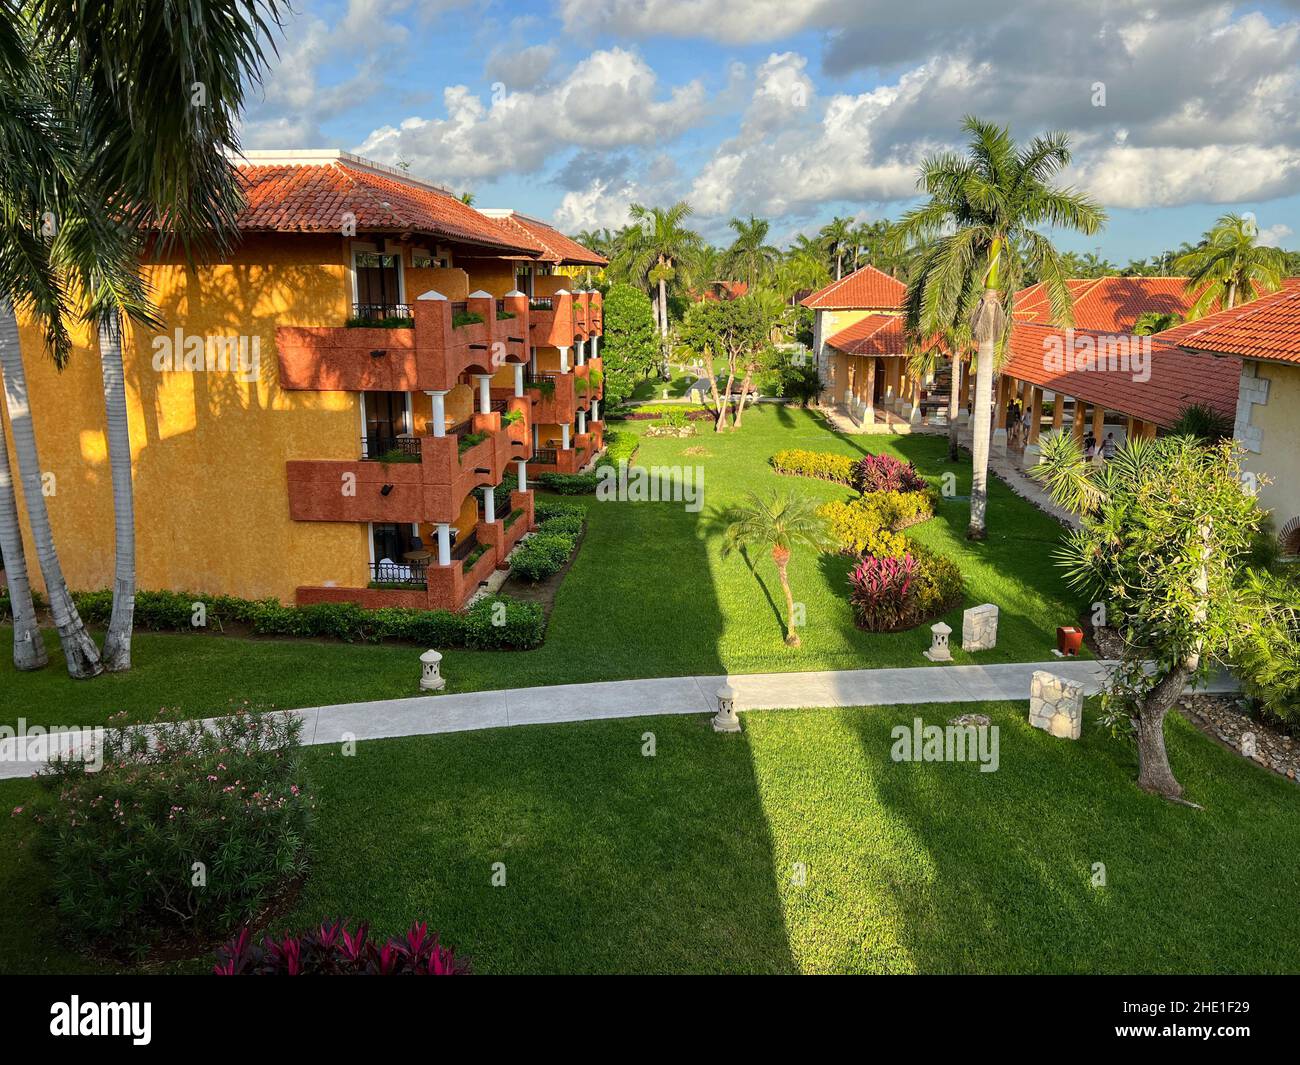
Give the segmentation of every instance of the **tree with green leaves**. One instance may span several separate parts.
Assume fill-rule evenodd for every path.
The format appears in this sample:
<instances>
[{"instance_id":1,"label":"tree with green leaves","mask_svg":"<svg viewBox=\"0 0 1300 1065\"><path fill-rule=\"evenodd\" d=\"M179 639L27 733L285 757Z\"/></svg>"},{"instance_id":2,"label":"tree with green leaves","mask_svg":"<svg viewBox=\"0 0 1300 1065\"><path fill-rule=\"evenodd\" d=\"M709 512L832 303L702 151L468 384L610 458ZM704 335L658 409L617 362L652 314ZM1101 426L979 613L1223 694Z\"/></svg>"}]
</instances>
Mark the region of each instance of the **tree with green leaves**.
<instances>
[{"instance_id":1,"label":"tree with green leaves","mask_svg":"<svg viewBox=\"0 0 1300 1065\"><path fill-rule=\"evenodd\" d=\"M689 288L690 281L689 270L692 250L699 244L699 235L685 226L685 221L692 213L692 208L683 200L664 208L631 204L630 213L633 224L621 233L621 239L611 262L615 277L629 280L655 292L657 323L662 338L666 343L669 328L668 291L670 283L676 281L682 288Z\"/></svg>"},{"instance_id":2,"label":"tree with green leaves","mask_svg":"<svg viewBox=\"0 0 1300 1065\"><path fill-rule=\"evenodd\" d=\"M1071 161L1067 135L1059 132L1038 137L1019 148L1007 129L968 115L962 127L970 137L967 153L943 152L925 158L918 183L930 200L906 213L892 231L889 246L897 252L915 243L925 244L908 286L905 328L914 339L943 335L966 321L977 349L976 382L972 435L973 467L969 538L979 540L986 536L987 483L994 369L1012 326L1011 305L1028 269L1032 269L1046 287L1055 323L1068 326L1072 321L1072 304L1061 254L1036 227L1071 228L1090 235L1103 226L1106 213L1090 199L1051 181Z\"/></svg>"},{"instance_id":3,"label":"tree with green leaves","mask_svg":"<svg viewBox=\"0 0 1300 1065\"><path fill-rule=\"evenodd\" d=\"M736 237L724 254L725 268L732 279L745 281L751 291L768 278L780 254L777 248L767 243L770 224L766 219L758 219L751 215L748 220L737 218L730 219L729 225L736 232Z\"/></svg>"},{"instance_id":4,"label":"tree with green leaves","mask_svg":"<svg viewBox=\"0 0 1300 1065\"><path fill-rule=\"evenodd\" d=\"M651 301L645 293L631 285L615 283L606 294L603 307L604 331L601 352L605 370L604 385L606 401L611 407L617 407L631 394L637 383L649 376L658 366L659 346L656 335L655 314Z\"/></svg>"},{"instance_id":5,"label":"tree with green leaves","mask_svg":"<svg viewBox=\"0 0 1300 1065\"><path fill-rule=\"evenodd\" d=\"M769 550L783 591L786 607L786 645L799 648L801 641L796 629L793 598L788 576L788 567L793 551L800 548L820 553L830 549L830 540L823 520L817 512L818 504L815 500L786 490L776 489L766 499L750 491L744 501L729 508L716 517L715 521L723 530L723 558L728 557L739 550L752 571L755 562L751 552Z\"/></svg>"},{"instance_id":6,"label":"tree with green leaves","mask_svg":"<svg viewBox=\"0 0 1300 1065\"><path fill-rule=\"evenodd\" d=\"M1133 327L1133 334L1140 336L1147 336L1156 334L1179 325L1183 322L1183 317L1179 313L1148 311L1138 316Z\"/></svg>"},{"instance_id":7,"label":"tree with green leaves","mask_svg":"<svg viewBox=\"0 0 1300 1065\"><path fill-rule=\"evenodd\" d=\"M835 279L840 280L843 275L843 262L851 247L853 238L853 219L836 216L821 228L818 235L823 248L835 267Z\"/></svg>"},{"instance_id":8,"label":"tree with green leaves","mask_svg":"<svg viewBox=\"0 0 1300 1065\"><path fill-rule=\"evenodd\" d=\"M1136 735L1140 788L1170 799L1181 799L1182 788L1171 770L1164 742L1163 720L1191 679L1204 676L1212 659L1227 654L1241 625L1239 574L1263 516L1253 495L1244 491L1239 448L1231 440L1208 446L1188 436L1130 440L1103 466L1087 460L1071 433L1051 433L1041 441L1042 462L1031 471L1057 502L1080 516L1080 527L1067 535L1056 556L1072 585L1104 606L1107 624L1122 639L1122 657L1105 682L1102 706L1108 722Z\"/></svg>"},{"instance_id":9,"label":"tree with green leaves","mask_svg":"<svg viewBox=\"0 0 1300 1065\"><path fill-rule=\"evenodd\" d=\"M1229 309L1279 288L1286 273L1286 260L1279 248L1260 246L1258 226L1253 216L1229 213L1220 217L1197 247L1179 256L1175 264L1177 270L1188 275L1185 290L1196 297L1188 312L1188 320L1196 320L1215 310Z\"/></svg>"},{"instance_id":10,"label":"tree with green leaves","mask_svg":"<svg viewBox=\"0 0 1300 1065\"><path fill-rule=\"evenodd\" d=\"M770 320L757 300L747 296L734 300L707 300L694 303L687 310L680 329L680 340L705 366L715 407L715 432L727 428L731 389L738 374L753 376L749 369L760 351L769 345ZM721 359L726 367L726 385L720 394L716 359Z\"/></svg>"}]
</instances>

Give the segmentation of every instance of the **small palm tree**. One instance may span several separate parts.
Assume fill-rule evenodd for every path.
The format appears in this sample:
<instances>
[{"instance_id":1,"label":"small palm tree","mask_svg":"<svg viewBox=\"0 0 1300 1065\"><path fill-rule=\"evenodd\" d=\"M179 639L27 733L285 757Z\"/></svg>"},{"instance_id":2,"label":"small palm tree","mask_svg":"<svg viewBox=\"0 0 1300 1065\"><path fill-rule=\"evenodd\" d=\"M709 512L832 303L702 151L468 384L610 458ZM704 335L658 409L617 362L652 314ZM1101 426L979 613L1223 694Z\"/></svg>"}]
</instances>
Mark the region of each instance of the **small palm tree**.
<instances>
[{"instance_id":1,"label":"small palm tree","mask_svg":"<svg viewBox=\"0 0 1300 1065\"><path fill-rule=\"evenodd\" d=\"M754 549L769 549L778 574L786 603L787 629L785 643L793 648L802 643L795 629L793 599L788 577L788 563L796 546L819 552L829 549L830 543L823 519L817 513L817 503L809 498L778 489L765 499L751 492L743 503L735 505L719 516L723 527L723 558L741 550L752 570L753 561L748 552Z\"/></svg>"},{"instance_id":2,"label":"small palm tree","mask_svg":"<svg viewBox=\"0 0 1300 1065\"><path fill-rule=\"evenodd\" d=\"M760 220L751 215L748 221L740 218L731 219L729 225L738 234L726 252L724 260L728 271L737 279L746 281L751 290L768 277L779 255L778 249L766 242L771 223L766 220Z\"/></svg>"},{"instance_id":3,"label":"small palm tree","mask_svg":"<svg viewBox=\"0 0 1300 1065\"><path fill-rule=\"evenodd\" d=\"M1229 213L1220 217L1197 247L1179 256L1175 264L1177 270L1188 275L1185 287L1189 294L1200 291L1188 313L1188 320L1197 320L1214 310L1228 309L1253 299L1259 294L1276 291L1280 286L1286 270L1285 258L1280 249L1258 245L1258 228L1254 217Z\"/></svg>"},{"instance_id":4,"label":"small palm tree","mask_svg":"<svg viewBox=\"0 0 1300 1065\"><path fill-rule=\"evenodd\" d=\"M841 280L843 261L852 244L854 228L852 218L835 217L818 231L822 246L835 264L835 280Z\"/></svg>"},{"instance_id":5,"label":"small palm tree","mask_svg":"<svg viewBox=\"0 0 1300 1065\"><path fill-rule=\"evenodd\" d=\"M1181 315L1173 312L1145 312L1136 319L1133 329L1134 334L1140 336L1153 335L1174 327L1182 323L1183 319Z\"/></svg>"},{"instance_id":6,"label":"small palm tree","mask_svg":"<svg viewBox=\"0 0 1300 1065\"><path fill-rule=\"evenodd\" d=\"M1071 161L1067 135L1059 132L1038 137L1019 149L1007 129L968 115L962 126L971 138L966 156L944 151L924 159L918 183L931 199L906 213L893 230L889 244L896 251L918 242L932 241L919 256L909 284L906 318L908 333L916 339L945 333L966 320L977 348L975 403L972 442L973 465L969 538L979 540L987 535L985 523L994 366L1010 331L1012 302L1028 268L1044 283L1057 325L1072 324L1072 304L1061 254L1035 227L1071 228L1092 235L1105 223L1105 212L1089 198L1050 182Z\"/></svg>"}]
</instances>

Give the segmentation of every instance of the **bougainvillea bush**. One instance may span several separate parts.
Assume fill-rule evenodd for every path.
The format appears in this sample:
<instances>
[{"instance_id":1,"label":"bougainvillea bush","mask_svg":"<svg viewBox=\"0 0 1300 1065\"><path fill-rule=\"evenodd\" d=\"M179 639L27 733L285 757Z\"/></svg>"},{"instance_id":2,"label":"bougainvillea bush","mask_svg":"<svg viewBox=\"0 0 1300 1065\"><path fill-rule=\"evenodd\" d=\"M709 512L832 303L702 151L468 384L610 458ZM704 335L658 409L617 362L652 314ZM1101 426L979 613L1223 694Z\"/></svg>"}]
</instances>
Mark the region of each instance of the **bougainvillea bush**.
<instances>
[{"instance_id":1,"label":"bougainvillea bush","mask_svg":"<svg viewBox=\"0 0 1300 1065\"><path fill-rule=\"evenodd\" d=\"M165 712L150 726L104 730L102 767L71 760L54 761L37 778L43 792L34 809L39 851L49 865L55 905L61 924L73 939L116 954L141 954L160 941L204 938L251 919L303 874L306 864L308 827L312 806L299 762L301 718L281 712L257 713L245 706L210 723L170 719Z\"/></svg>"},{"instance_id":2,"label":"bougainvillea bush","mask_svg":"<svg viewBox=\"0 0 1300 1065\"><path fill-rule=\"evenodd\" d=\"M213 972L217 975L460 975L469 973L468 964L451 949L442 945L437 934L429 935L427 923L414 923L404 937L392 937L382 944L368 938L368 923L362 922L353 933L344 920L325 921L317 928L306 933L265 936L259 946L246 927L219 949Z\"/></svg>"},{"instance_id":3,"label":"bougainvillea bush","mask_svg":"<svg viewBox=\"0 0 1300 1065\"><path fill-rule=\"evenodd\" d=\"M888 454L867 454L855 464L853 480L854 486L863 493L886 492L925 492L928 488L928 484L911 463L906 463Z\"/></svg>"}]
</instances>

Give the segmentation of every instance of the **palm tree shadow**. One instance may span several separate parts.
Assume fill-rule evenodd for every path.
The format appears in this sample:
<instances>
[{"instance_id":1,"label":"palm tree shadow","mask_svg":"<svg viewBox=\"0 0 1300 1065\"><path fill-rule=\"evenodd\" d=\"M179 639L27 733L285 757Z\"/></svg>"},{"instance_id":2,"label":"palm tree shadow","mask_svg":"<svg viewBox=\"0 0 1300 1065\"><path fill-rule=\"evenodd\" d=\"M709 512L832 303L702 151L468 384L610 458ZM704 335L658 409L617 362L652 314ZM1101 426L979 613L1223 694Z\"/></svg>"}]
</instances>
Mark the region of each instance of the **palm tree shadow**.
<instances>
[{"instance_id":1,"label":"palm tree shadow","mask_svg":"<svg viewBox=\"0 0 1300 1065\"><path fill-rule=\"evenodd\" d=\"M765 580L758 570L747 549L741 549L741 555L758 585L762 590L764 595L773 614L778 632L784 638L786 630L782 613Z\"/></svg>"}]
</instances>

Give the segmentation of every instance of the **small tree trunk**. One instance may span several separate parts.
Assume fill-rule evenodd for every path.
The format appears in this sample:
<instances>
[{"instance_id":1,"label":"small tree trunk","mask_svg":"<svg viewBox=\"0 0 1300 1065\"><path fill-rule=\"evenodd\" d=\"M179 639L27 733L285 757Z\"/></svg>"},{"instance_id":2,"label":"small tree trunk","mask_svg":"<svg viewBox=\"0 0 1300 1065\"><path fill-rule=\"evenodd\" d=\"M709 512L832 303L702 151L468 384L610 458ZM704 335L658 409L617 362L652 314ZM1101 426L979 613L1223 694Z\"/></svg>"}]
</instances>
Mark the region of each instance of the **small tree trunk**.
<instances>
[{"instance_id":1,"label":"small tree trunk","mask_svg":"<svg viewBox=\"0 0 1300 1065\"><path fill-rule=\"evenodd\" d=\"M115 581L111 618L105 639L103 655L105 667L111 671L125 671L131 668L131 649L136 586L134 514L130 442L125 395L120 321L115 315L99 324L99 339L115 520Z\"/></svg>"},{"instance_id":2,"label":"small tree trunk","mask_svg":"<svg viewBox=\"0 0 1300 1065\"><path fill-rule=\"evenodd\" d=\"M752 367L747 366L744 378L742 380L742 385L740 399L734 417L735 428L738 429L741 427L744 408L747 396L751 385L752 375Z\"/></svg>"},{"instance_id":3,"label":"small tree trunk","mask_svg":"<svg viewBox=\"0 0 1300 1065\"><path fill-rule=\"evenodd\" d=\"M13 623L13 657L16 670L27 671L43 668L48 662L48 656L40 633L30 585L2 419L0 419L0 553L3 557Z\"/></svg>"},{"instance_id":4,"label":"small tree trunk","mask_svg":"<svg viewBox=\"0 0 1300 1065\"><path fill-rule=\"evenodd\" d=\"M42 477L29 404L25 372L20 349L17 323L12 306L7 300L0 299L0 370L18 467L32 536L49 599L51 612L71 676L80 679L96 676L103 671L98 650L80 618L67 587L55 547L43 490Z\"/></svg>"},{"instance_id":5,"label":"small tree trunk","mask_svg":"<svg viewBox=\"0 0 1300 1065\"><path fill-rule=\"evenodd\" d=\"M721 396L717 422L715 426L715 432L721 432L726 426L726 417L731 395L731 388L734 381L735 369L734 363L729 365L728 375L725 390Z\"/></svg>"},{"instance_id":6,"label":"small tree trunk","mask_svg":"<svg viewBox=\"0 0 1300 1065\"><path fill-rule=\"evenodd\" d=\"M714 362L711 355L705 364L707 371L711 395L714 402L715 410L715 431L717 427L716 418L721 416L722 404L719 394L716 374Z\"/></svg>"},{"instance_id":7,"label":"small tree trunk","mask_svg":"<svg viewBox=\"0 0 1300 1065\"><path fill-rule=\"evenodd\" d=\"M962 386L962 361L954 352L951 361L952 366L948 416L948 434L949 460L955 462L959 460L958 421L960 410L960 398Z\"/></svg>"},{"instance_id":8,"label":"small tree trunk","mask_svg":"<svg viewBox=\"0 0 1300 1065\"><path fill-rule=\"evenodd\" d=\"M1139 766L1138 784L1143 790L1170 799L1180 799L1184 791L1172 773L1165 745L1163 726L1166 714L1182 693L1191 670L1184 664L1173 670L1155 685L1147 696L1135 721Z\"/></svg>"},{"instance_id":9,"label":"small tree trunk","mask_svg":"<svg viewBox=\"0 0 1300 1065\"><path fill-rule=\"evenodd\" d=\"M794 621L794 603L788 579L788 569L789 551L778 547L773 549L773 556L777 569L786 604L787 632L784 642L790 647L801 647L801 640L797 633Z\"/></svg>"}]
</instances>

